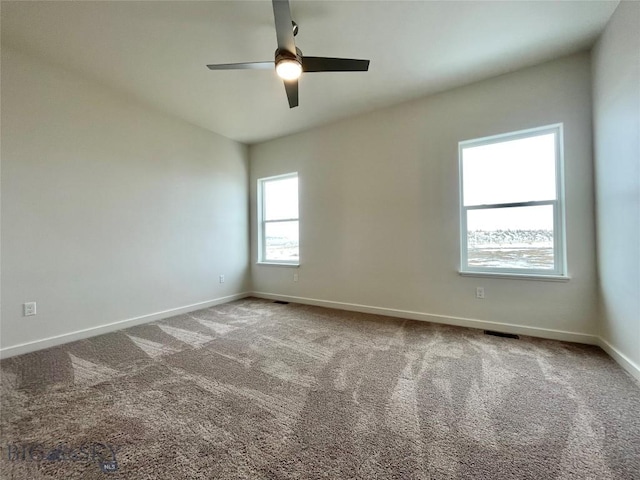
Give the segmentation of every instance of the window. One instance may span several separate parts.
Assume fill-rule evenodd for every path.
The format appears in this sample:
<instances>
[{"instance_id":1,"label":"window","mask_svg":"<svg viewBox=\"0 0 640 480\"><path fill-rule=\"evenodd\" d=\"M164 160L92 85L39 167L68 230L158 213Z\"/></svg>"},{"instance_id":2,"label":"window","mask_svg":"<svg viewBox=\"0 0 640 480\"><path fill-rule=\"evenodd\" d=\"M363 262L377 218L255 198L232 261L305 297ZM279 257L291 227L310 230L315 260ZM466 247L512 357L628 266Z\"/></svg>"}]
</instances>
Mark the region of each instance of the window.
<instances>
[{"instance_id":1,"label":"window","mask_svg":"<svg viewBox=\"0 0 640 480\"><path fill-rule=\"evenodd\" d=\"M565 257L562 153L562 124L463 142L459 144L461 210L461 273L488 273L514 275L531 275L565 277L566 273Z\"/></svg>"},{"instance_id":2,"label":"window","mask_svg":"<svg viewBox=\"0 0 640 480\"><path fill-rule=\"evenodd\" d=\"M258 261L262 263L268 263L290 265L299 265L299 229L298 206L298 173L292 173L287 175L258 179L258 214L259 218Z\"/></svg>"}]
</instances>

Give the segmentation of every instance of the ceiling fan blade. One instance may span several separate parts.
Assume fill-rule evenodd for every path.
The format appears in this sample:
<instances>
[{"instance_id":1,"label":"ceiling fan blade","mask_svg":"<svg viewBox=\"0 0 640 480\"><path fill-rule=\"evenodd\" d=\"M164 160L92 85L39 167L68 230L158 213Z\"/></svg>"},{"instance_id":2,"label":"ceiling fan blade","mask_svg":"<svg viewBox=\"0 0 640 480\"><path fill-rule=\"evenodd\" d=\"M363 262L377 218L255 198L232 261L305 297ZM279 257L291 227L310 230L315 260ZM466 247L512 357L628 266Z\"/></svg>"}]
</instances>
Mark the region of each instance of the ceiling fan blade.
<instances>
[{"instance_id":1,"label":"ceiling fan blade","mask_svg":"<svg viewBox=\"0 0 640 480\"><path fill-rule=\"evenodd\" d=\"M250 69L258 69L262 70L267 69L271 69L275 68L275 62L271 61L267 61L263 62L248 62L242 63L224 64L220 64L206 65L211 70L227 70Z\"/></svg>"},{"instance_id":2,"label":"ceiling fan blade","mask_svg":"<svg viewBox=\"0 0 640 480\"><path fill-rule=\"evenodd\" d=\"M303 72L327 72L350 71L368 71L370 61L368 60L337 58L303 56L302 62Z\"/></svg>"},{"instance_id":3,"label":"ceiling fan blade","mask_svg":"<svg viewBox=\"0 0 640 480\"><path fill-rule=\"evenodd\" d=\"M285 50L295 55L296 53L296 48L294 38L292 21L289 2L288 0L272 0L274 13L278 50Z\"/></svg>"},{"instance_id":4,"label":"ceiling fan blade","mask_svg":"<svg viewBox=\"0 0 640 480\"><path fill-rule=\"evenodd\" d=\"M285 80L284 82L285 88L287 95L290 108L297 107L299 103L298 100L298 79L294 80Z\"/></svg>"}]
</instances>

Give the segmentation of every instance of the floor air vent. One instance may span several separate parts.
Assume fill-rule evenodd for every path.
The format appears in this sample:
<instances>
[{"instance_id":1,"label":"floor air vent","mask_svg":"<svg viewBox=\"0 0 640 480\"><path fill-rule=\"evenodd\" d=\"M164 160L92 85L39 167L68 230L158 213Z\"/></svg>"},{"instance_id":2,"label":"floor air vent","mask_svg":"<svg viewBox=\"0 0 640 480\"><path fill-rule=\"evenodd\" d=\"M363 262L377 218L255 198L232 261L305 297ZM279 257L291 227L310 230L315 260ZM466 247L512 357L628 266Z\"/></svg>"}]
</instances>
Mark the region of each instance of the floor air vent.
<instances>
[{"instance_id":1,"label":"floor air vent","mask_svg":"<svg viewBox=\"0 0 640 480\"><path fill-rule=\"evenodd\" d=\"M484 333L485 335L489 335L507 338L518 339L519 339L519 335L495 331L485 330Z\"/></svg>"},{"instance_id":2,"label":"floor air vent","mask_svg":"<svg viewBox=\"0 0 640 480\"><path fill-rule=\"evenodd\" d=\"M286 305L290 303L286 301L276 300L272 303Z\"/></svg>"}]
</instances>

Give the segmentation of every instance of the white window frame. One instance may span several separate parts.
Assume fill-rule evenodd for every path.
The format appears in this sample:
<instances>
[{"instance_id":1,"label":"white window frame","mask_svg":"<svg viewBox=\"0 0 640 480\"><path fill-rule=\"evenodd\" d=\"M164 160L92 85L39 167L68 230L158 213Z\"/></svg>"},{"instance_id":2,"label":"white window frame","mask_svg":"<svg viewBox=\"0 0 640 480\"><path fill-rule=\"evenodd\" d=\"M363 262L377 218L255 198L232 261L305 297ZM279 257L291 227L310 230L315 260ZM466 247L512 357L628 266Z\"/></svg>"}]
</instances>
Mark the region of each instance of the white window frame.
<instances>
[{"instance_id":1,"label":"white window frame","mask_svg":"<svg viewBox=\"0 0 640 480\"><path fill-rule=\"evenodd\" d=\"M295 267L299 266L300 250L300 245L298 245L298 260L274 260L266 258L266 242L265 240L266 224L273 223L298 221L298 230L300 225L299 212L297 218L292 218L273 220L265 220L265 214L264 185L269 182L283 180L291 178L295 178L299 180L298 172L261 178L257 180L257 201L258 223L258 264L289 266ZM296 200L299 202L299 198Z\"/></svg>"},{"instance_id":2,"label":"white window frame","mask_svg":"<svg viewBox=\"0 0 640 480\"><path fill-rule=\"evenodd\" d=\"M518 277L562 280L567 279L565 210L564 191L563 130L563 123L529 129L459 142L458 154L459 158L460 231L460 256L461 260L459 272L463 275ZM510 203L504 203L470 206L464 206L464 193L463 148L474 147L550 134L554 134L555 142L556 200L529 201ZM549 205L553 206L554 269L546 269L480 267L468 265L467 212L471 210L538 206Z\"/></svg>"}]
</instances>

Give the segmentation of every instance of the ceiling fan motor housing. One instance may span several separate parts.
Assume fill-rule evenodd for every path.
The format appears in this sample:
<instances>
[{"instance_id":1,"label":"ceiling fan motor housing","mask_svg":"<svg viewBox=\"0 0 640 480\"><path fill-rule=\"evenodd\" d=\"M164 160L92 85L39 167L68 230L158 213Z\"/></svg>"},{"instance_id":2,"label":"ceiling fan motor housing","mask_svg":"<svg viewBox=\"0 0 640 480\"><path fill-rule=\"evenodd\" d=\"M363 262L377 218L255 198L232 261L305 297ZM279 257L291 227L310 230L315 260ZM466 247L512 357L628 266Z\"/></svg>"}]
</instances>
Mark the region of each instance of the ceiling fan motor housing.
<instances>
[{"instance_id":1,"label":"ceiling fan motor housing","mask_svg":"<svg viewBox=\"0 0 640 480\"><path fill-rule=\"evenodd\" d=\"M292 60L297 62L302 66L302 53L300 49L296 47L296 52L294 55L293 53L283 49L277 49L275 52L275 64L277 65L280 61L285 60Z\"/></svg>"}]
</instances>

